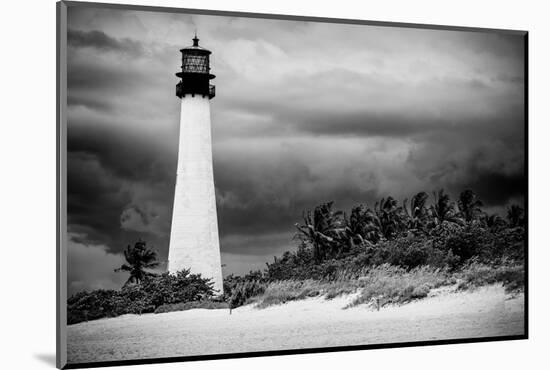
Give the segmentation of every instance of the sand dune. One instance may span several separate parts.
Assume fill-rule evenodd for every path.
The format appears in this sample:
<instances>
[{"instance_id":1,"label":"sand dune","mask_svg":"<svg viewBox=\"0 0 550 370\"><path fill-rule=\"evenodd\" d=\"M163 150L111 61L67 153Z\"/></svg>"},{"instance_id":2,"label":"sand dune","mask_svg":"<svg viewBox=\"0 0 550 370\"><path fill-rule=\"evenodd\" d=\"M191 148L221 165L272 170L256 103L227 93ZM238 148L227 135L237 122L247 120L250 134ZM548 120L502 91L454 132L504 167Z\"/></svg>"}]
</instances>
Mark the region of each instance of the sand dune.
<instances>
[{"instance_id":1,"label":"sand dune","mask_svg":"<svg viewBox=\"0 0 550 370\"><path fill-rule=\"evenodd\" d=\"M413 341L516 335L524 334L524 294L512 296L506 294L501 286L496 285L479 289L473 292L450 292L440 291L423 300L396 307L388 307L375 311L365 306L343 309L354 297L348 296L329 300L314 298L261 309L256 308L251 305L234 309L230 316L228 310L209 310L199 309L161 314L129 315L68 326L68 363L167 357L274 350L404 342Z\"/></svg>"}]
</instances>

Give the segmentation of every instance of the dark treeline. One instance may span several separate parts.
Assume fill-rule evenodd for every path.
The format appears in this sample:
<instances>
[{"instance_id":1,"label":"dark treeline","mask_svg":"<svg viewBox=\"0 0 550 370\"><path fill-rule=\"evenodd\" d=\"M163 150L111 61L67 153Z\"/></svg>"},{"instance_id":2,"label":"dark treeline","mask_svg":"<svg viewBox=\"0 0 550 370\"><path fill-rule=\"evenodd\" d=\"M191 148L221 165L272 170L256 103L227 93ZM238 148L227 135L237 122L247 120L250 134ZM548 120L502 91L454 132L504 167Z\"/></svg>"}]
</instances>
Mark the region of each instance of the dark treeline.
<instances>
[{"instance_id":1,"label":"dark treeline","mask_svg":"<svg viewBox=\"0 0 550 370\"><path fill-rule=\"evenodd\" d=\"M311 247L313 262L319 263L329 258L337 258L357 248L369 248L387 241L391 241L404 237L412 238L419 237L433 237L444 229L461 231L468 227L478 227L493 232L497 232L503 229L523 226L524 222L523 210L515 204L508 209L507 221L495 213L490 215L482 210L483 204L471 189L461 193L457 202L453 202L448 194L441 190L434 194L432 203L428 205L428 193L421 192L413 196L410 200L405 199L401 205L392 197L382 198L372 209L364 205L359 205L352 208L349 216L341 211L334 211L332 202L323 204L310 211L304 213L302 224L296 224L298 238L306 248Z\"/></svg>"}]
</instances>

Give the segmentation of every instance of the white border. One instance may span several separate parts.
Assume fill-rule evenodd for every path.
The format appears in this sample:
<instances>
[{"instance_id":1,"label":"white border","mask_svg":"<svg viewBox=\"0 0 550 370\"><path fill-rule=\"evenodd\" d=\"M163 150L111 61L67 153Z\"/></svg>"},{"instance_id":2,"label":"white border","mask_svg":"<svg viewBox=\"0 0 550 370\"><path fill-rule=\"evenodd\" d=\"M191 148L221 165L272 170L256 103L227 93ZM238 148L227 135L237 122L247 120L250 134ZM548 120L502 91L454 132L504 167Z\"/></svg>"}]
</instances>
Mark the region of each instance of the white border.
<instances>
[{"instance_id":1,"label":"white border","mask_svg":"<svg viewBox=\"0 0 550 370\"><path fill-rule=\"evenodd\" d=\"M543 368L548 364L546 353L550 334L547 264L550 259L545 220L550 207L548 193L550 187L547 161L550 118L548 112L547 84L550 80L550 27L544 2L526 1L475 1L391 0L368 2L345 0L330 2L299 0L273 0L265 1L181 0L111 1L118 3L328 17L495 28L524 29L530 31L530 123L530 341L521 341L317 354L139 366L135 369L216 369L222 366L226 369L273 369L301 367L327 369L346 367L380 369L433 369L498 368L502 369ZM2 28L3 103L2 167L4 171L2 186L4 202L1 213L3 244L6 255L2 269L2 309L3 365L7 368L52 368L55 348L55 260L55 179L55 2L50 0L31 0L22 2L9 2L4 5Z\"/></svg>"}]
</instances>

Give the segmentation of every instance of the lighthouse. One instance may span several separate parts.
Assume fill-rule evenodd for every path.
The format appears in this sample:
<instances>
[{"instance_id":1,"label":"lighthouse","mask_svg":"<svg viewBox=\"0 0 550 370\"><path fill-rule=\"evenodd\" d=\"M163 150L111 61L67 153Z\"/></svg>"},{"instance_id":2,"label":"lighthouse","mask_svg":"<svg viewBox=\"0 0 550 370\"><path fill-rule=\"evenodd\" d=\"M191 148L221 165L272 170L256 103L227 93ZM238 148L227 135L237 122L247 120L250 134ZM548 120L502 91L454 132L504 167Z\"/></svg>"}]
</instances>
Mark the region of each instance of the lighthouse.
<instances>
[{"instance_id":1,"label":"lighthouse","mask_svg":"<svg viewBox=\"0 0 550 370\"><path fill-rule=\"evenodd\" d=\"M215 95L215 87L209 83L215 76L210 73L210 51L199 46L199 40L195 34L192 46L181 49L182 57L181 72L175 73L180 79L176 86L176 96L181 99L179 145L176 180L170 238L168 262L168 272L174 273L183 269L190 269L192 274L201 274L203 278L211 278L217 294L223 294L223 287L213 172L210 107L210 101Z\"/></svg>"}]
</instances>

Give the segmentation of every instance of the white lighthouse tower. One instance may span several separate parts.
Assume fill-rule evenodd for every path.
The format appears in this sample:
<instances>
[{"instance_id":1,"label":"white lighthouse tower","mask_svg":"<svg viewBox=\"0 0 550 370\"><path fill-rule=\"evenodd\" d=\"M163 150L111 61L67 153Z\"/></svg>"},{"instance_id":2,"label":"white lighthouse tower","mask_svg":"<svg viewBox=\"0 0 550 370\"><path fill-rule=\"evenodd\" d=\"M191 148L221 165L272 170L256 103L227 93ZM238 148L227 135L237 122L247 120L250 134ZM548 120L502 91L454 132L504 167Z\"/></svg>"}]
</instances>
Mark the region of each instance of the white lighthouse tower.
<instances>
[{"instance_id":1,"label":"white lighthouse tower","mask_svg":"<svg viewBox=\"0 0 550 370\"><path fill-rule=\"evenodd\" d=\"M180 50L182 54L182 71L175 74L182 79L176 86L176 94L181 100L179 144L177 171L167 270L171 273L184 269L190 269L191 273L199 273L204 277L211 278L218 295L223 293L223 286L213 172L210 109L210 101L215 95L215 87L208 82L216 76L210 74L209 57L211 52L199 46L199 40L195 34L192 46Z\"/></svg>"}]
</instances>

